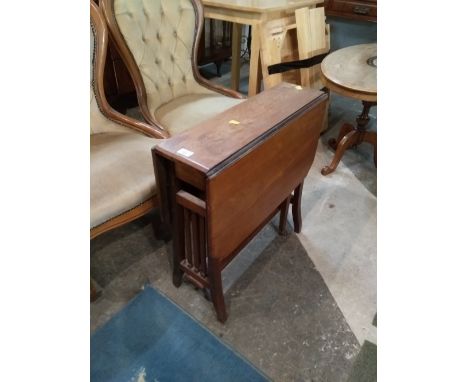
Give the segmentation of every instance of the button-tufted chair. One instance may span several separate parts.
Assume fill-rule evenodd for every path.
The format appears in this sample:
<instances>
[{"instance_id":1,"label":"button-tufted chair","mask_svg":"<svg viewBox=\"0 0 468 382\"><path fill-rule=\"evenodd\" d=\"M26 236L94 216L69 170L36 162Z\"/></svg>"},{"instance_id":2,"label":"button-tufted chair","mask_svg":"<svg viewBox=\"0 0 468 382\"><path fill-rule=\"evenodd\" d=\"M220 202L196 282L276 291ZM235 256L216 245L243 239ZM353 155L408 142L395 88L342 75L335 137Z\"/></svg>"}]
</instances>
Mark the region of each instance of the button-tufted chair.
<instances>
[{"instance_id":1,"label":"button-tufted chair","mask_svg":"<svg viewBox=\"0 0 468 382\"><path fill-rule=\"evenodd\" d=\"M244 97L239 93L214 84L205 79L199 74L197 66L197 52L203 24L203 9L200 0L103 0L101 4L111 34L134 81L141 111L147 122L167 132L172 136L190 128L199 123L241 102Z\"/></svg>"},{"instance_id":2,"label":"button-tufted chair","mask_svg":"<svg viewBox=\"0 0 468 382\"><path fill-rule=\"evenodd\" d=\"M158 128L130 118L117 112L110 107L105 98L103 81L104 67L107 49L108 35L105 21L97 5L91 0L91 82L90 125L91 129L90 144L90 172L91 176L90 205L90 214L91 238L139 217L145 214L155 207L157 202L155 180L151 154L151 149L155 144L157 138L168 138L168 133Z\"/></svg>"}]
</instances>

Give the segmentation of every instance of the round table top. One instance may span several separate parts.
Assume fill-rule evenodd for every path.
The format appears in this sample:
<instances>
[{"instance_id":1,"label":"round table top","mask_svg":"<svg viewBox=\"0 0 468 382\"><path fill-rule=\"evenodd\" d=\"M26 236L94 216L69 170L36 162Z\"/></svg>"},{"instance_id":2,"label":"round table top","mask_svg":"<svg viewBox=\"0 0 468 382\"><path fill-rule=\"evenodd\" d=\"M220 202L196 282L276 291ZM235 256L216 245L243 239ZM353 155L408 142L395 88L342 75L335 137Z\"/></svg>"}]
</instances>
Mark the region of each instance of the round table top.
<instances>
[{"instance_id":1,"label":"round table top","mask_svg":"<svg viewBox=\"0 0 468 382\"><path fill-rule=\"evenodd\" d=\"M351 92L361 92L371 94L376 96L377 92L377 44L373 43L371 44L364 44L347 47L336 51L330 54L322 61L321 66L322 74L326 80L339 87L343 87Z\"/></svg>"}]
</instances>

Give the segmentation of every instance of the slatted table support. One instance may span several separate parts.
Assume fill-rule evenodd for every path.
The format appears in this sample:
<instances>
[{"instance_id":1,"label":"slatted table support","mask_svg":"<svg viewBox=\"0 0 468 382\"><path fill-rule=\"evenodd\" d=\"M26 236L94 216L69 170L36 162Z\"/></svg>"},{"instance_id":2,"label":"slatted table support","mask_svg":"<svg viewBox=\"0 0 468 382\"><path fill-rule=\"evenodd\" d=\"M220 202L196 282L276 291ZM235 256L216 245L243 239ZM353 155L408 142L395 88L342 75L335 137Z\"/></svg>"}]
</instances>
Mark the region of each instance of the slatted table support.
<instances>
[{"instance_id":1,"label":"slatted table support","mask_svg":"<svg viewBox=\"0 0 468 382\"><path fill-rule=\"evenodd\" d=\"M184 278L198 288L208 290L219 321L225 322L227 318L221 275L222 271L234 258L276 214L280 212L279 234L286 234L287 215L291 204L295 232L301 232L301 198L304 179L312 164L315 155L328 97L325 93L288 84L280 84L173 138L161 141L152 150L154 165L161 205L163 222L171 226L173 245L173 284L178 287Z\"/></svg>"}]
</instances>

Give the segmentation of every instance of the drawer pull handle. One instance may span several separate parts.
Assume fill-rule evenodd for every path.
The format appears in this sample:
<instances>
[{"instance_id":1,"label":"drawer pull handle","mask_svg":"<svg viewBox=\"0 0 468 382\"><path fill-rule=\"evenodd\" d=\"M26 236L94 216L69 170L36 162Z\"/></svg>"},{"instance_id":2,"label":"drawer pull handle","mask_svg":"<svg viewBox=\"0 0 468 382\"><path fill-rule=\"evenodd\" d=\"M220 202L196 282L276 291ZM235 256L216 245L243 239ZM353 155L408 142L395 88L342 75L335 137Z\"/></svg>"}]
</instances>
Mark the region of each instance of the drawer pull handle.
<instances>
[{"instance_id":1,"label":"drawer pull handle","mask_svg":"<svg viewBox=\"0 0 468 382\"><path fill-rule=\"evenodd\" d=\"M354 8L353 6L353 11L355 14L364 15L368 15L370 11L370 9L369 7L361 6L355 6Z\"/></svg>"}]
</instances>

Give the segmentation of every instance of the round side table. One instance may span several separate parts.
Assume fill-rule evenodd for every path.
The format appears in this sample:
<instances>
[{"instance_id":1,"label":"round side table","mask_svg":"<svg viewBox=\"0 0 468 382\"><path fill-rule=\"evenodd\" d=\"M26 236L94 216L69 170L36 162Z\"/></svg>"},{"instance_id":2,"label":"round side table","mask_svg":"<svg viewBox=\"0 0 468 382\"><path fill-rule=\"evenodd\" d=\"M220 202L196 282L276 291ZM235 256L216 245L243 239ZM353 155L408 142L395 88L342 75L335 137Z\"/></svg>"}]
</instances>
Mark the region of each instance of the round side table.
<instances>
[{"instance_id":1,"label":"round side table","mask_svg":"<svg viewBox=\"0 0 468 382\"><path fill-rule=\"evenodd\" d=\"M377 132L366 131L369 120L369 109L377 104L377 44L362 44L348 47L338 50L328 55L321 63L321 74L323 82L328 89L341 95L363 101L363 110L356 120L357 126L345 123L341 128L337 139L330 139L328 143L331 148L335 150L335 155L329 166L325 166L321 171L322 175L327 175L335 170L344 153L348 148L357 146L363 142L371 143L374 147L374 162L377 167Z\"/></svg>"}]
</instances>

